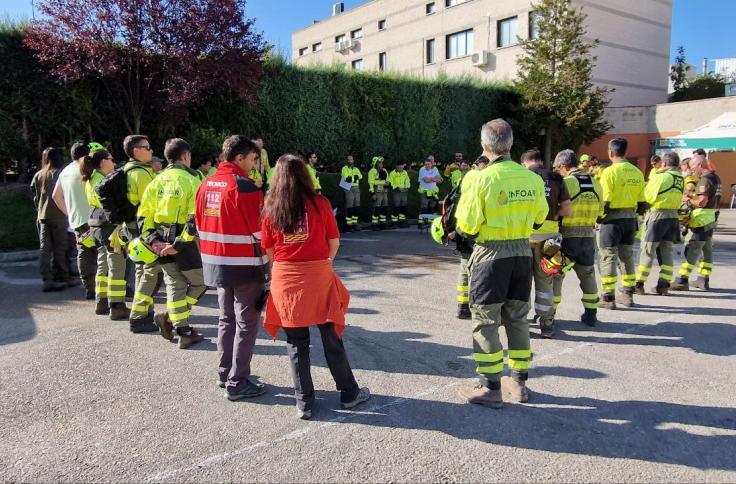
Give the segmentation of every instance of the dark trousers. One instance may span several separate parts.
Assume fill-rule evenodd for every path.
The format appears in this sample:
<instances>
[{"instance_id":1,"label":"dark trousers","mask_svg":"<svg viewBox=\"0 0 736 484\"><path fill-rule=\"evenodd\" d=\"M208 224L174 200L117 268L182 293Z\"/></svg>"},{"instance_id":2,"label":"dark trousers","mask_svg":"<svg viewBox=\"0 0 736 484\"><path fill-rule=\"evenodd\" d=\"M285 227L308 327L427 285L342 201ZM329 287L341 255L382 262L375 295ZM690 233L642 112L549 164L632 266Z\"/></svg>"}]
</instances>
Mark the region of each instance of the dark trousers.
<instances>
[{"instance_id":1,"label":"dark trousers","mask_svg":"<svg viewBox=\"0 0 736 484\"><path fill-rule=\"evenodd\" d=\"M67 282L69 275L67 252L68 237L67 232L67 221L59 222L51 220L42 220L39 225L40 239L40 272L44 282Z\"/></svg>"},{"instance_id":2,"label":"dark trousers","mask_svg":"<svg viewBox=\"0 0 736 484\"><path fill-rule=\"evenodd\" d=\"M88 247L82 244L82 237L86 235L88 228L86 225L75 231L75 240L77 252L77 264L80 277L86 291L91 293L95 293L95 279L97 267L97 248L93 245L92 247Z\"/></svg>"},{"instance_id":3,"label":"dark trousers","mask_svg":"<svg viewBox=\"0 0 736 484\"><path fill-rule=\"evenodd\" d=\"M314 388L311 373L310 348L310 340L309 327L303 328L284 328L287 338L287 348L290 360L298 409L311 410L314 400ZM359 388L350 366L342 340L338 336L332 323L318 325L321 336L327 363L337 388L341 393L341 402L349 402L355 399L359 392Z\"/></svg>"},{"instance_id":4,"label":"dark trousers","mask_svg":"<svg viewBox=\"0 0 736 484\"><path fill-rule=\"evenodd\" d=\"M260 313L256 310L255 306L262 294L264 289L263 283L249 283L240 286L219 288L217 290L220 313L218 332L218 353L220 358L218 372L221 381L225 381L227 390L232 391L240 390L246 385L251 374L250 365L257 336Z\"/></svg>"}]
</instances>

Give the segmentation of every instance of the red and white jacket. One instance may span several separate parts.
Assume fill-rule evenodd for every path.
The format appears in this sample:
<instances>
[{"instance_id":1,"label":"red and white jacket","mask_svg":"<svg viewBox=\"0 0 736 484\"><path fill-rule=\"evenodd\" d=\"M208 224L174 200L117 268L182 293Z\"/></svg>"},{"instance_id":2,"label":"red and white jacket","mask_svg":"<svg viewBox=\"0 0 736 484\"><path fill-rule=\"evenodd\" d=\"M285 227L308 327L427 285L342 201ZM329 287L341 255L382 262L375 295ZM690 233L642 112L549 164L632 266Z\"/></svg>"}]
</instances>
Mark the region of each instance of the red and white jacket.
<instances>
[{"instance_id":1,"label":"red and white jacket","mask_svg":"<svg viewBox=\"0 0 736 484\"><path fill-rule=\"evenodd\" d=\"M222 162L218 167L216 173L203 181L197 194L196 211L196 224L198 229L204 274L205 284L212 287L233 287L252 282L265 282L264 276L268 259L265 254L261 254L260 243L261 212L263 205L263 193L245 174L241 168L230 162Z\"/></svg>"}]
</instances>

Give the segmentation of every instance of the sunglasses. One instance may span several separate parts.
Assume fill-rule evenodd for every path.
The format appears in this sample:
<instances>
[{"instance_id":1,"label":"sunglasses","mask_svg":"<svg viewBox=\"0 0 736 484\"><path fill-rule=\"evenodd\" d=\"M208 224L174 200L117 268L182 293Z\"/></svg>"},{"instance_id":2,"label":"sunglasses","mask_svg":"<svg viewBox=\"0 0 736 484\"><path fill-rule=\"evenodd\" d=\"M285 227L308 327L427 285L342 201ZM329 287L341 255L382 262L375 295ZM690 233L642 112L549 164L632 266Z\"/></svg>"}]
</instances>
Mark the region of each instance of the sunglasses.
<instances>
[{"instance_id":1,"label":"sunglasses","mask_svg":"<svg viewBox=\"0 0 736 484\"><path fill-rule=\"evenodd\" d=\"M141 149L147 150L148 151L152 151L152 149L150 145L145 145L147 146L136 146L136 148Z\"/></svg>"}]
</instances>

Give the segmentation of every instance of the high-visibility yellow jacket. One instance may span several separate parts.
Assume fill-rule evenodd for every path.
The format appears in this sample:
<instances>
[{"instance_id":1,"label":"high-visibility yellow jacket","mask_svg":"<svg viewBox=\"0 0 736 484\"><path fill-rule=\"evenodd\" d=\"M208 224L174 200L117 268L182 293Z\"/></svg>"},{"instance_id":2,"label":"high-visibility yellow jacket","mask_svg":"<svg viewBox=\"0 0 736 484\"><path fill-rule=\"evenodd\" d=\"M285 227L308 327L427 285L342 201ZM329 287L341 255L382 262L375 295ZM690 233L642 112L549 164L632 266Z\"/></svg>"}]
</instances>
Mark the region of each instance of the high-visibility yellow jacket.
<instances>
[{"instance_id":1,"label":"high-visibility yellow jacket","mask_svg":"<svg viewBox=\"0 0 736 484\"><path fill-rule=\"evenodd\" d=\"M407 171L403 170L400 172L396 170L392 170L389 175L389 183L392 189L395 190L405 189L407 190L411 188L411 183L409 175Z\"/></svg>"},{"instance_id":2,"label":"high-visibility yellow jacket","mask_svg":"<svg viewBox=\"0 0 736 484\"><path fill-rule=\"evenodd\" d=\"M456 213L457 227L463 233L472 236L477 234L477 242L529 239L535 225L541 225L546 218L549 209L545 196L545 188L542 178L513 161L500 159L496 160L469 182L469 191L462 196Z\"/></svg>"},{"instance_id":3,"label":"high-visibility yellow jacket","mask_svg":"<svg viewBox=\"0 0 736 484\"><path fill-rule=\"evenodd\" d=\"M681 206L684 187L684 179L677 168L660 170L650 176L645 188L645 198L647 202L653 210L676 210Z\"/></svg>"},{"instance_id":4,"label":"high-visibility yellow jacket","mask_svg":"<svg viewBox=\"0 0 736 484\"><path fill-rule=\"evenodd\" d=\"M123 167L127 174L128 198L131 204L135 206L139 206L141 202L144 193L147 187L155 177L151 165L137 161L131 160ZM131 169L133 168L144 168L142 169Z\"/></svg>"},{"instance_id":5,"label":"high-visibility yellow jacket","mask_svg":"<svg viewBox=\"0 0 736 484\"><path fill-rule=\"evenodd\" d=\"M459 169L458 169L451 172L450 177L452 187L455 187L459 185L463 177L463 172Z\"/></svg>"},{"instance_id":6,"label":"high-visibility yellow jacket","mask_svg":"<svg viewBox=\"0 0 736 484\"><path fill-rule=\"evenodd\" d=\"M368 175L368 179L369 189L370 193L381 192L385 191L385 188L388 182L388 174L387 170L383 169L379 170L374 167L369 171Z\"/></svg>"},{"instance_id":7,"label":"high-visibility yellow jacket","mask_svg":"<svg viewBox=\"0 0 736 484\"><path fill-rule=\"evenodd\" d=\"M96 187L104 180L105 176L104 174L96 170L95 170L89 180L85 184L85 192L88 203L92 208L102 208L101 201L100 203L99 197L96 191Z\"/></svg>"},{"instance_id":8,"label":"high-visibility yellow jacket","mask_svg":"<svg viewBox=\"0 0 736 484\"><path fill-rule=\"evenodd\" d=\"M306 166L313 183L315 191L320 191L322 188L319 180L317 176L317 170L311 165L307 163L307 165Z\"/></svg>"},{"instance_id":9,"label":"high-visibility yellow jacket","mask_svg":"<svg viewBox=\"0 0 736 484\"><path fill-rule=\"evenodd\" d=\"M581 170L576 170L568 174L564 179L572 204L572 215L563 218L561 224L561 228L590 228L594 227L603 207L601 185L595 177Z\"/></svg>"},{"instance_id":10,"label":"high-visibility yellow jacket","mask_svg":"<svg viewBox=\"0 0 736 484\"><path fill-rule=\"evenodd\" d=\"M639 202L645 202L644 191L645 185L644 176L638 167L624 160L619 162L614 163L604 171L600 179L602 190L604 204L608 203L611 210L618 210L622 209L636 211Z\"/></svg>"},{"instance_id":11,"label":"high-visibility yellow jacket","mask_svg":"<svg viewBox=\"0 0 736 484\"><path fill-rule=\"evenodd\" d=\"M341 174L341 178L345 180L349 183L353 183L353 186L358 187L359 183L363 176L360 170L356 166L351 167L347 165L342 167Z\"/></svg>"},{"instance_id":12,"label":"high-visibility yellow jacket","mask_svg":"<svg viewBox=\"0 0 736 484\"><path fill-rule=\"evenodd\" d=\"M142 235L145 240L149 240L161 225L169 225L187 226L180 229L176 237L179 241L188 242L193 240L196 232L193 227L193 223L196 206L196 194L201 182L194 172L183 165L173 164L163 170L147 187L137 213L138 217L143 221Z\"/></svg>"}]
</instances>

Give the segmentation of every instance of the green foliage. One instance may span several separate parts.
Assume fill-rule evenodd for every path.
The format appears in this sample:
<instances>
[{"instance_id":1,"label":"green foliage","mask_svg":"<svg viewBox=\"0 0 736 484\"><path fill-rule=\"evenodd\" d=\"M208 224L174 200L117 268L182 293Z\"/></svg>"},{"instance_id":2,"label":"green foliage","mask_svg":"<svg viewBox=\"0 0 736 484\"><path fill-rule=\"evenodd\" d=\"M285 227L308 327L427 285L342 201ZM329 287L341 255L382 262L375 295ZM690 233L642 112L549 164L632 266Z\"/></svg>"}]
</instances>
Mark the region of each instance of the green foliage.
<instances>
[{"instance_id":1,"label":"green foliage","mask_svg":"<svg viewBox=\"0 0 736 484\"><path fill-rule=\"evenodd\" d=\"M209 99L200 106L184 136L195 134L198 126L206 126L215 133L240 132L265 139L269 151L274 155L290 152L304 153L315 150L320 156L322 165L329 171L338 170L347 154L353 154L361 168L367 168L369 159L378 154L386 158L390 166L398 160L415 164L432 152L440 160L448 160L455 151L463 151L470 159L480 155L479 132L483 123L496 117L506 117L515 127L519 118L520 97L509 86L480 82L476 80L442 78L430 81L395 75L355 73L339 67L305 69L289 66L276 57L269 61L266 77L262 81L255 104L235 103L228 99Z\"/></svg>"},{"instance_id":2,"label":"green foliage","mask_svg":"<svg viewBox=\"0 0 736 484\"><path fill-rule=\"evenodd\" d=\"M675 64L670 74L670 78L672 82L675 93L677 93L687 86L687 79L686 75L687 69L687 65L684 46L678 46L677 55L675 59Z\"/></svg>"},{"instance_id":3,"label":"green foliage","mask_svg":"<svg viewBox=\"0 0 736 484\"><path fill-rule=\"evenodd\" d=\"M39 249L38 235L35 227L36 213L28 187L24 185L12 185L12 189L4 188L0 193L0 204L3 208L5 214L0 220L0 251L28 249Z\"/></svg>"},{"instance_id":4,"label":"green foliage","mask_svg":"<svg viewBox=\"0 0 736 484\"><path fill-rule=\"evenodd\" d=\"M548 161L552 153L562 148L576 148L585 143L590 143L605 133L612 126L604 120L604 110L608 103L607 96L609 90L593 85L592 74L596 59L590 51L598 45L598 40L586 41L587 32L584 23L586 15L572 7L569 0L540 0L533 5L538 35L535 39L519 39L524 52L518 62L520 72L516 86L524 98L524 107L535 117L537 129L546 131L546 154Z\"/></svg>"},{"instance_id":5,"label":"green foliage","mask_svg":"<svg viewBox=\"0 0 736 484\"><path fill-rule=\"evenodd\" d=\"M671 102L689 101L713 98L725 97L725 87L729 82L726 78L720 75L712 74L699 76L692 81L688 81L669 98Z\"/></svg>"}]
</instances>

